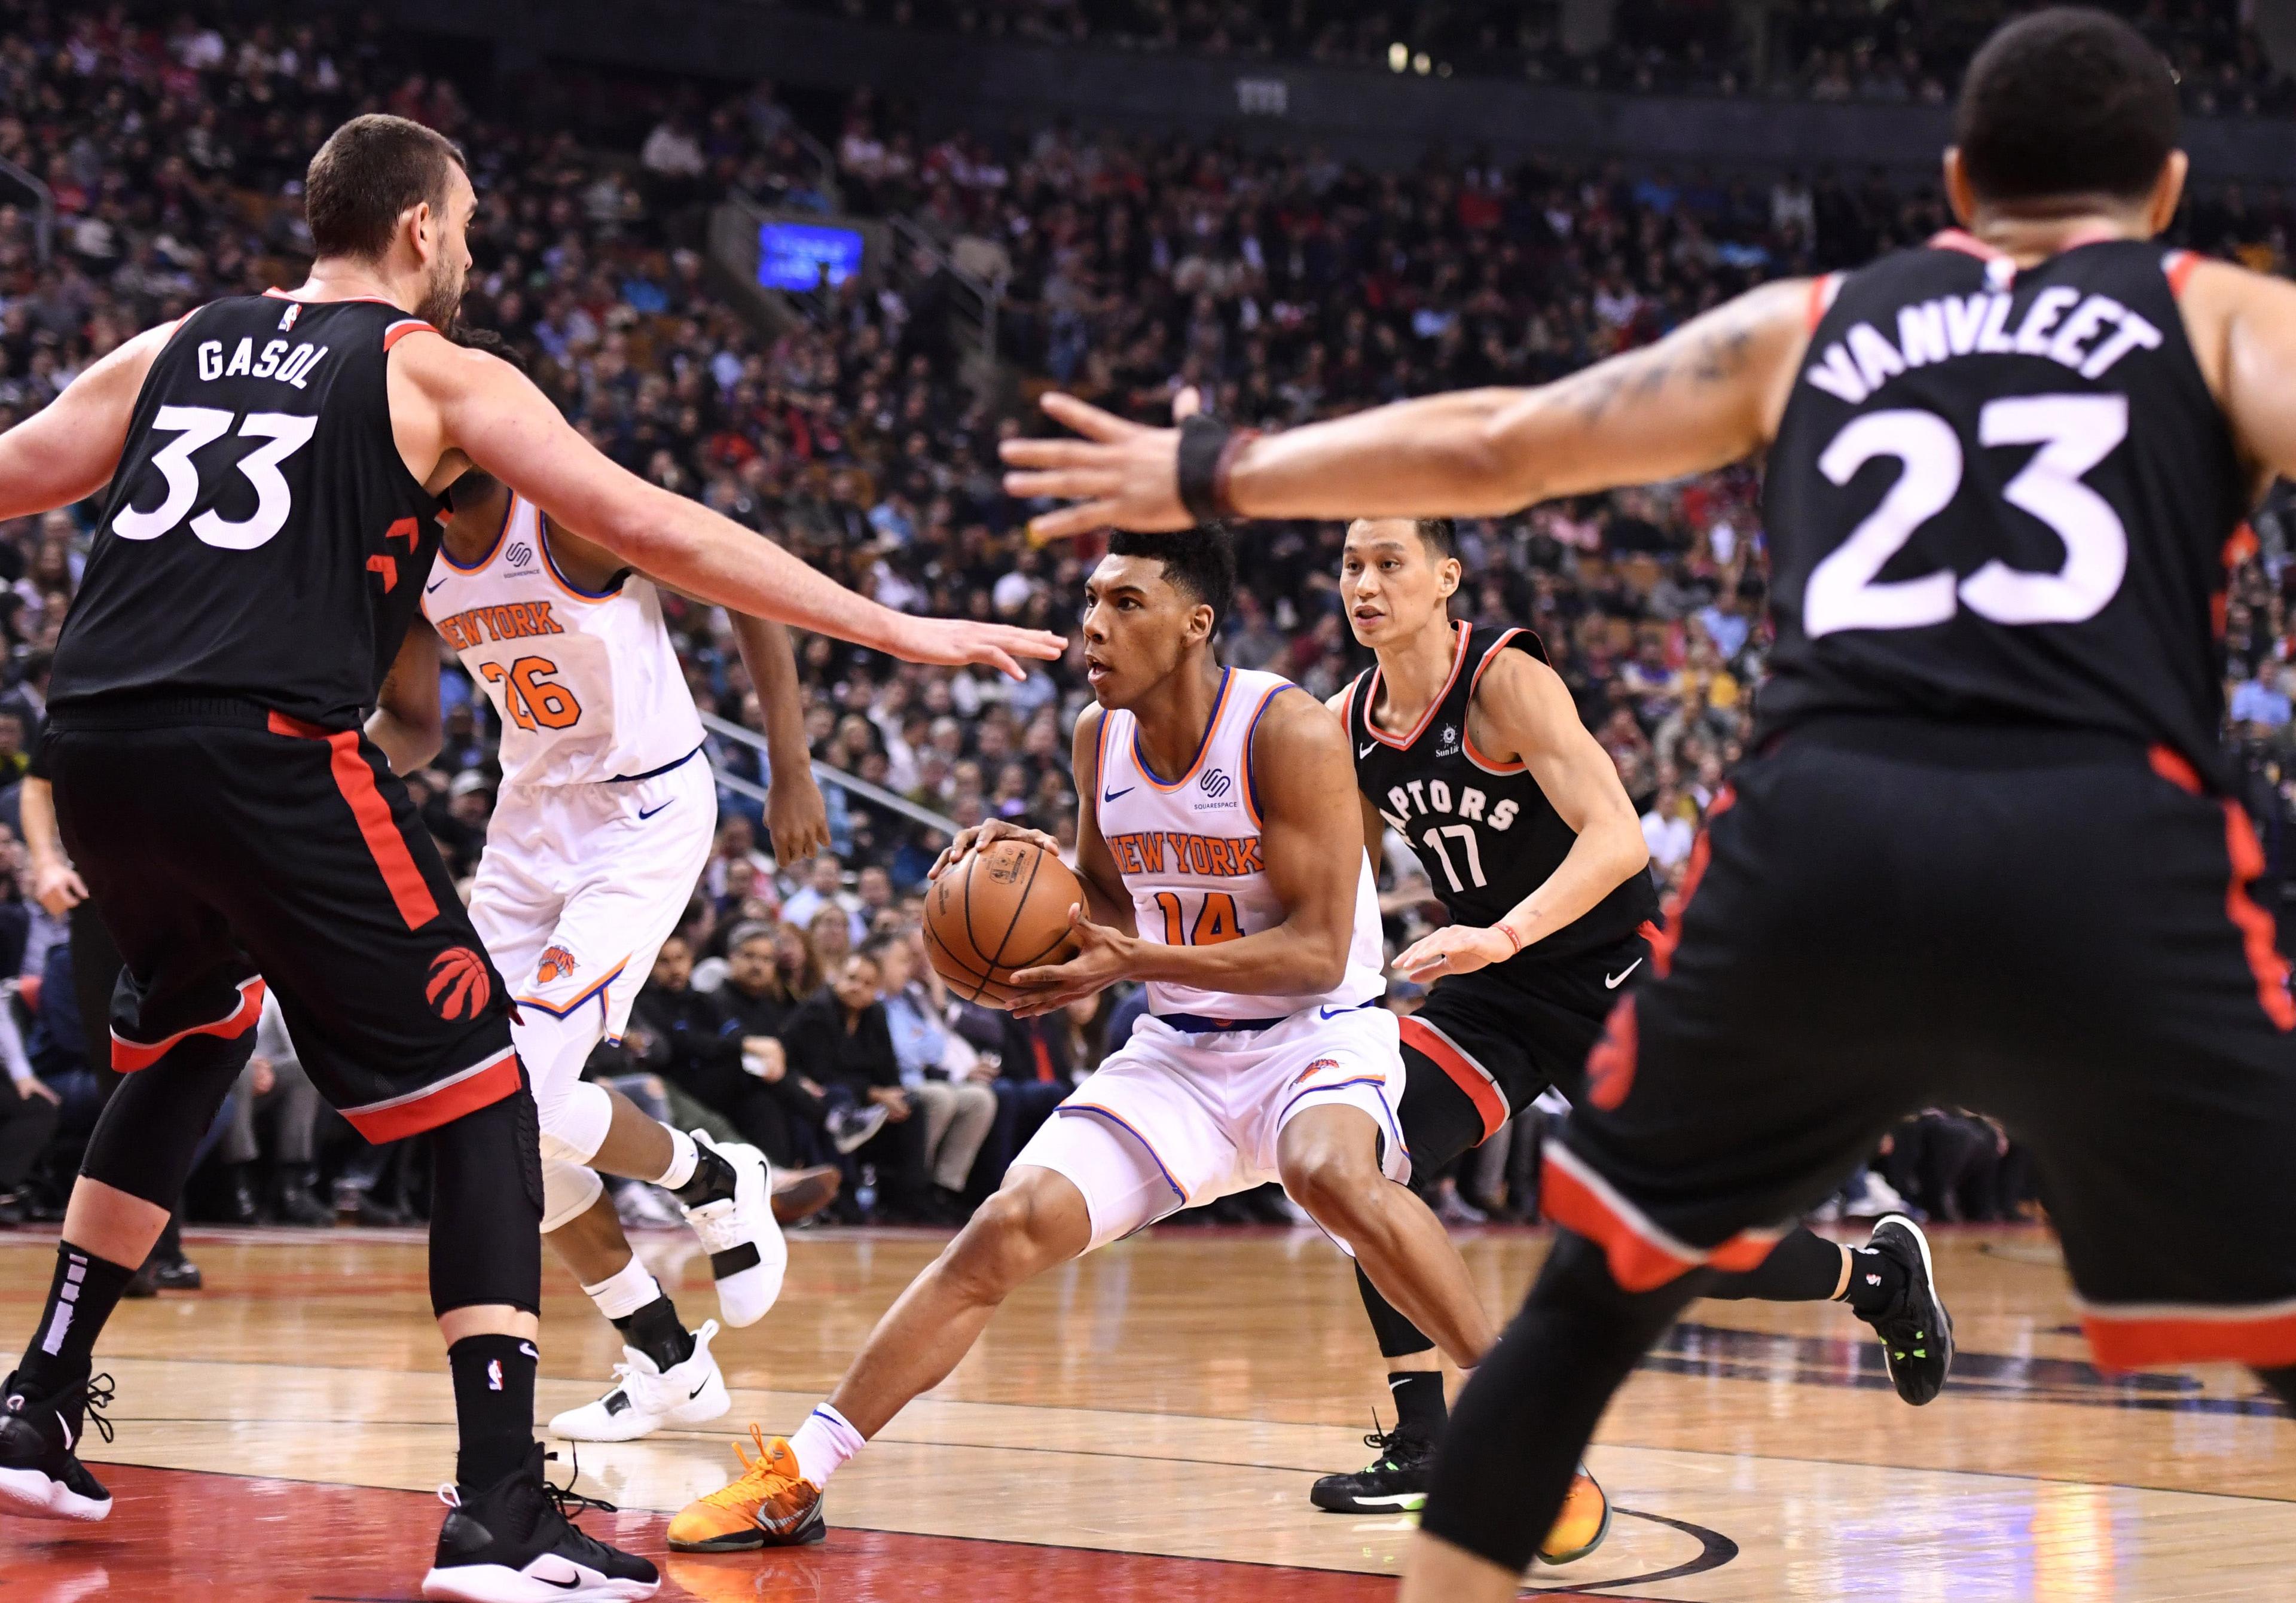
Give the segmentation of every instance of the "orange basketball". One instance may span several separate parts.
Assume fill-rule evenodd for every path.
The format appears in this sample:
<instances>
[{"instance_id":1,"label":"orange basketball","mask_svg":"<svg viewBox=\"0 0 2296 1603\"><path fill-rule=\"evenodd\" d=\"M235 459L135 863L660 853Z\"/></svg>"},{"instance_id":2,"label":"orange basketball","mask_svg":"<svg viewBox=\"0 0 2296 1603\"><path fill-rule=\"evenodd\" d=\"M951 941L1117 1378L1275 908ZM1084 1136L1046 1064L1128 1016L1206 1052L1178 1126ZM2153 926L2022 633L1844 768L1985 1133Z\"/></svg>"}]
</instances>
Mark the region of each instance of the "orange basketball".
<instances>
[{"instance_id":1,"label":"orange basketball","mask_svg":"<svg viewBox=\"0 0 2296 1603\"><path fill-rule=\"evenodd\" d=\"M1016 997L1007 983L1014 970L1063 961L1075 951L1069 936L1070 912L1086 900L1081 882L1057 855L1028 840L1003 839L976 852L926 887L924 922L927 949L934 969L960 997L1001 1010L1009 1010Z\"/></svg>"}]
</instances>

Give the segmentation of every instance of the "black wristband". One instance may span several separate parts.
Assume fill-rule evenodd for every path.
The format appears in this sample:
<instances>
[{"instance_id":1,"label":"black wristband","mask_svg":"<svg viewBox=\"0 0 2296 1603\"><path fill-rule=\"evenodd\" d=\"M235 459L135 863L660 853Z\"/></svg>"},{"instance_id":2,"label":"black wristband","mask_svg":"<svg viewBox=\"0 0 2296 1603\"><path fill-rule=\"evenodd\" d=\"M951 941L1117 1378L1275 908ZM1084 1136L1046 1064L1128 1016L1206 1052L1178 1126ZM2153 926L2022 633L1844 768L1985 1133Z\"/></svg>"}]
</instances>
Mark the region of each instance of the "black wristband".
<instances>
[{"instance_id":1,"label":"black wristband","mask_svg":"<svg viewBox=\"0 0 2296 1603\"><path fill-rule=\"evenodd\" d=\"M1218 471L1224 454L1234 430L1227 425L1199 413L1180 422L1177 474L1178 496L1186 511L1200 526L1218 520L1226 510L1218 504Z\"/></svg>"}]
</instances>

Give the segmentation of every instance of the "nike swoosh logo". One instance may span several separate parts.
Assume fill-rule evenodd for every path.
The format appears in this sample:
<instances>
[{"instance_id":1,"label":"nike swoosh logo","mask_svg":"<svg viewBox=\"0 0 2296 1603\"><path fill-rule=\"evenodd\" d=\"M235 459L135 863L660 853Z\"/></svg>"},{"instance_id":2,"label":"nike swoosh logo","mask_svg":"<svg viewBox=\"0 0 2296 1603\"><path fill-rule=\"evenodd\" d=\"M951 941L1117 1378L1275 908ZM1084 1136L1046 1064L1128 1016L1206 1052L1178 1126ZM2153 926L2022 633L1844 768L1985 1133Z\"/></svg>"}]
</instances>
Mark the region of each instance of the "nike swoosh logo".
<instances>
[{"instance_id":1,"label":"nike swoosh logo","mask_svg":"<svg viewBox=\"0 0 2296 1603\"><path fill-rule=\"evenodd\" d=\"M1368 757L1376 748L1376 741L1373 744L1365 746L1359 748L1357 754L1359 761Z\"/></svg>"},{"instance_id":2,"label":"nike swoosh logo","mask_svg":"<svg viewBox=\"0 0 2296 1603\"><path fill-rule=\"evenodd\" d=\"M68 1453L73 1450L77 1437L68 1423L59 1414L58 1424L64 1436L64 1451Z\"/></svg>"},{"instance_id":3,"label":"nike swoosh logo","mask_svg":"<svg viewBox=\"0 0 2296 1603\"><path fill-rule=\"evenodd\" d=\"M1624 970L1615 977L1606 976L1605 983L1606 988L1615 989L1641 965L1644 960L1638 958Z\"/></svg>"},{"instance_id":4,"label":"nike swoosh logo","mask_svg":"<svg viewBox=\"0 0 2296 1603\"><path fill-rule=\"evenodd\" d=\"M697 1399L708 1385L707 1378L689 1394L689 1401Z\"/></svg>"},{"instance_id":5,"label":"nike swoosh logo","mask_svg":"<svg viewBox=\"0 0 2296 1603\"><path fill-rule=\"evenodd\" d=\"M578 1573L574 1577L562 1581L545 1576L536 1576L530 1577L554 1588L570 1591L582 1585L582 1576Z\"/></svg>"},{"instance_id":6,"label":"nike swoosh logo","mask_svg":"<svg viewBox=\"0 0 2296 1603\"><path fill-rule=\"evenodd\" d=\"M448 581L443 577L436 581L425 586L425 594L434 592Z\"/></svg>"},{"instance_id":7,"label":"nike swoosh logo","mask_svg":"<svg viewBox=\"0 0 2296 1603\"><path fill-rule=\"evenodd\" d=\"M648 819L664 810L669 806L673 805L676 798L674 797L660 804L650 810L642 810L636 816L642 821Z\"/></svg>"},{"instance_id":8,"label":"nike swoosh logo","mask_svg":"<svg viewBox=\"0 0 2296 1603\"><path fill-rule=\"evenodd\" d=\"M1137 787L1128 787L1123 789L1111 792L1103 792L1103 803L1111 803L1129 793Z\"/></svg>"},{"instance_id":9,"label":"nike swoosh logo","mask_svg":"<svg viewBox=\"0 0 2296 1603\"><path fill-rule=\"evenodd\" d=\"M1357 1007L1343 1007L1335 1009L1326 1007L1320 1009L1320 1018L1327 1021L1336 1017L1362 1010Z\"/></svg>"}]
</instances>

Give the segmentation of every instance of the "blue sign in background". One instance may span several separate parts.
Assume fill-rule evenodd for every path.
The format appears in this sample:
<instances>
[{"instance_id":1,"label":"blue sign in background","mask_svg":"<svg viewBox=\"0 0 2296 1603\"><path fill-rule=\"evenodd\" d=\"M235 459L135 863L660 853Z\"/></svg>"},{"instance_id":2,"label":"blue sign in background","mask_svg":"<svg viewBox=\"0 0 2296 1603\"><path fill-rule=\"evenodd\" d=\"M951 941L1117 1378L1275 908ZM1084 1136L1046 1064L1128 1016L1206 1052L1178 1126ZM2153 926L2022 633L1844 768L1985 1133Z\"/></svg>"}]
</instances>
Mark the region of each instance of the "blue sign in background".
<instances>
[{"instance_id":1,"label":"blue sign in background","mask_svg":"<svg viewBox=\"0 0 2296 1603\"><path fill-rule=\"evenodd\" d=\"M802 292L819 287L824 274L831 287L840 285L862 269L865 238L857 230L783 222L766 222L759 227L758 282L765 287Z\"/></svg>"}]
</instances>

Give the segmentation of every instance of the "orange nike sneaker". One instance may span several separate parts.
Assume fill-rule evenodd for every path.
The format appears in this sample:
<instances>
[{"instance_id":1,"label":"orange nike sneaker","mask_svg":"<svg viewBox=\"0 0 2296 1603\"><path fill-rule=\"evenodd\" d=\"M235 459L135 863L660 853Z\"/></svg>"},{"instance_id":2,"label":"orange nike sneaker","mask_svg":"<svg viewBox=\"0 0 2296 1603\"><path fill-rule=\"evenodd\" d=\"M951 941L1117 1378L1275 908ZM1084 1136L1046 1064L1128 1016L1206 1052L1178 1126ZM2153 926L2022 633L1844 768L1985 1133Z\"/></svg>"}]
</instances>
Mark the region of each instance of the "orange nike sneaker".
<instances>
[{"instance_id":1,"label":"orange nike sneaker","mask_svg":"<svg viewBox=\"0 0 2296 1603\"><path fill-rule=\"evenodd\" d=\"M1562 1509L1544 1541L1539 1544L1537 1556L1541 1562L1554 1566L1571 1563L1590 1555L1604 1542L1611 1523L1611 1510L1605 1493L1582 1465L1567 1493Z\"/></svg>"},{"instance_id":2,"label":"orange nike sneaker","mask_svg":"<svg viewBox=\"0 0 2296 1603\"><path fill-rule=\"evenodd\" d=\"M749 1429L759 1453L754 1460L736 1444L744 1473L732 1483L690 1503L669 1522L667 1542L674 1551L718 1552L818 1543L826 1537L822 1492L798 1474L798 1464L786 1438L764 1439L760 1427L753 1423Z\"/></svg>"}]
</instances>

